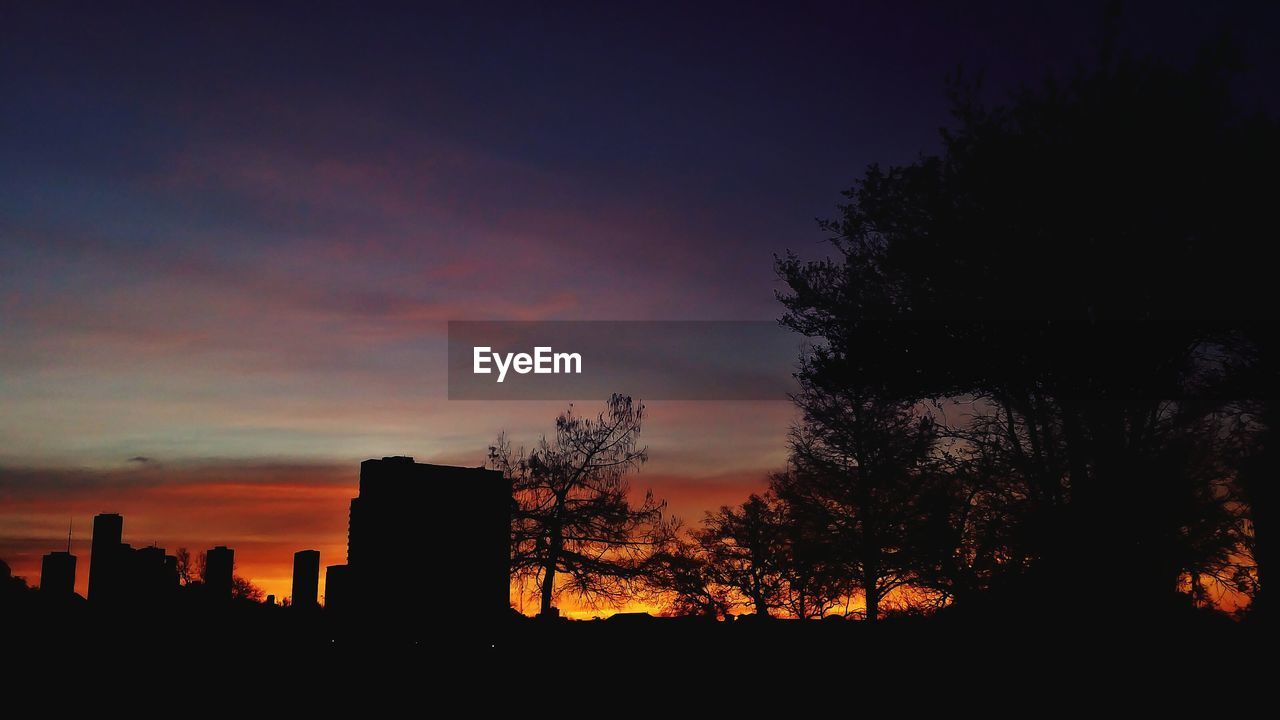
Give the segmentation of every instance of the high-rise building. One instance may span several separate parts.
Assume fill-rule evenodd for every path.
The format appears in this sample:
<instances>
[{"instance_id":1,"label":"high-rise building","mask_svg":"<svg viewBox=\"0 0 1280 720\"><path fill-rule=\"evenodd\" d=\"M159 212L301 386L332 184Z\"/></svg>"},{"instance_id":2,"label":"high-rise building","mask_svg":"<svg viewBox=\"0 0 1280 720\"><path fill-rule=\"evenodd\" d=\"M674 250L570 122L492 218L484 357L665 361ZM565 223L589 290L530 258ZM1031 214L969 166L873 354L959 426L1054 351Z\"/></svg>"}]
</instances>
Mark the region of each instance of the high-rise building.
<instances>
[{"instance_id":1,"label":"high-rise building","mask_svg":"<svg viewBox=\"0 0 1280 720\"><path fill-rule=\"evenodd\" d=\"M122 541L123 519L119 514L106 513L95 516L90 565L89 598L93 603L122 606L153 603L163 601L178 587L176 557L165 554L164 549L153 545L135 549Z\"/></svg>"},{"instance_id":2,"label":"high-rise building","mask_svg":"<svg viewBox=\"0 0 1280 720\"><path fill-rule=\"evenodd\" d=\"M324 600L325 610L331 612L341 612L345 607L345 602L348 595L348 565L331 565L326 568L326 578Z\"/></svg>"},{"instance_id":3,"label":"high-rise building","mask_svg":"<svg viewBox=\"0 0 1280 720\"><path fill-rule=\"evenodd\" d=\"M62 597L74 594L75 575L77 560L76 556L67 551L56 551L43 556L41 569L40 588L45 595Z\"/></svg>"},{"instance_id":4,"label":"high-rise building","mask_svg":"<svg viewBox=\"0 0 1280 720\"><path fill-rule=\"evenodd\" d=\"M165 555L163 563L163 574L165 586L176 589L180 586L177 557L174 555Z\"/></svg>"},{"instance_id":5,"label":"high-rise building","mask_svg":"<svg viewBox=\"0 0 1280 720\"><path fill-rule=\"evenodd\" d=\"M317 606L319 568L320 564L320 553L316 550L302 550L295 553L294 558L292 585L292 608L311 608Z\"/></svg>"},{"instance_id":6,"label":"high-rise building","mask_svg":"<svg viewBox=\"0 0 1280 720\"><path fill-rule=\"evenodd\" d=\"M166 554L163 548L152 546L132 549L127 545L123 545L123 551L126 559L128 584L125 594L136 601L152 602L163 601L178 588L176 557Z\"/></svg>"},{"instance_id":7,"label":"high-rise building","mask_svg":"<svg viewBox=\"0 0 1280 720\"><path fill-rule=\"evenodd\" d=\"M232 593L234 558L234 550L223 546L217 546L207 551L205 561L204 584L205 590L209 597L219 600L230 600Z\"/></svg>"},{"instance_id":8,"label":"high-rise building","mask_svg":"<svg viewBox=\"0 0 1280 720\"><path fill-rule=\"evenodd\" d=\"M349 591L351 610L371 622L382 620L409 629L442 616L483 621L509 612L509 551L511 486L499 471L417 463L410 456L365 460L361 465L359 496L351 501L348 544Z\"/></svg>"},{"instance_id":9,"label":"high-rise building","mask_svg":"<svg viewBox=\"0 0 1280 720\"><path fill-rule=\"evenodd\" d=\"M103 513L94 517L88 595L90 601L97 603L119 601L124 589L124 576L122 542L123 519L121 515L112 513Z\"/></svg>"}]
</instances>

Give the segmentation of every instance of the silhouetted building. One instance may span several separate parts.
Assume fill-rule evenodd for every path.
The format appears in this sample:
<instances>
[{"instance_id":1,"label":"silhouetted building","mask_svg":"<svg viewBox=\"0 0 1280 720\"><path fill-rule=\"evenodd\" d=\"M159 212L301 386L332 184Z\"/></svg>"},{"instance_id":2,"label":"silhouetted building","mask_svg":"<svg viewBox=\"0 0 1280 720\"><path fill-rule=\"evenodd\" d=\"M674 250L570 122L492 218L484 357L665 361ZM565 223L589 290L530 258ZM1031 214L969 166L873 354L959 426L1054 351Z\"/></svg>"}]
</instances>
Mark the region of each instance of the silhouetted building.
<instances>
[{"instance_id":1,"label":"silhouetted building","mask_svg":"<svg viewBox=\"0 0 1280 720\"><path fill-rule=\"evenodd\" d=\"M319 568L320 564L320 553L316 550L303 550L295 553L294 558L292 585L292 606L296 608L311 608L317 606Z\"/></svg>"},{"instance_id":2,"label":"silhouetted building","mask_svg":"<svg viewBox=\"0 0 1280 720\"><path fill-rule=\"evenodd\" d=\"M75 575L77 560L76 556L64 551L57 551L43 555L41 571L40 588L43 593L53 596L65 596L74 594Z\"/></svg>"},{"instance_id":3,"label":"silhouetted building","mask_svg":"<svg viewBox=\"0 0 1280 720\"><path fill-rule=\"evenodd\" d=\"M224 546L217 546L206 552L204 579L205 591L212 598L220 600L231 598L233 581L234 557L234 551Z\"/></svg>"},{"instance_id":4,"label":"silhouetted building","mask_svg":"<svg viewBox=\"0 0 1280 720\"><path fill-rule=\"evenodd\" d=\"M88 593L88 600L97 603L120 601L124 587L124 576L122 540L123 519L121 515L112 513L103 513L94 517Z\"/></svg>"},{"instance_id":5,"label":"silhouetted building","mask_svg":"<svg viewBox=\"0 0 1280 720\"><path fill-rule=\"evenodd\" d=\"M94 604L120 606L157 603L168 599L178 586L178 578L176 558L166 554L163 548L152 546L135 549L122 541L123 517L117 514L106 513L95 516L89 582L89 598Z\"/></svg>"},{"instance_id":6,"label":"silhouetted building","mask_svg":"<svg viewBox=\"0 0 1280 720\"><path fill-rule=\"evenodd\" d=\"M348 592L348 565L331 565L326 568L326 590L324 596L324 606L327 611L336 612L341 612L344 607Z\"/></svg>"},{"instance_id":7,"label":"silhouetted building","mask_svg":"<svg viewBox=\"0 0 1280 720\"><path fill-rule=\"evenodd\" d=\"M506 616L509 611L510 484L500 472L483 469L415 463L411 456L365 460L361 465L359 495L350 506L348 548L349 602L356 615L371 622L382 620L403 627L446 616L484 620Z\"/></svg>"},{"instance_id":8,"label":"silhouetted building","mask_svg":"<svg viewBox=\"0 0 1280 720\"><path fill-rule=\"evenodd\" d=\"M172 588L176 588L180 585L179 581L178 562L177 557L173 555L164 555L163 569L166 585Z\"/></svg>"},{"instance_id":9,"label":"silhouetted building","mask_svg":"<svg viewBox=\"0 0 1280 720\"><path fill-rule=\"evenodd\" d=\"M132 549L127 544L122 546L126 565L128 569L125 595L137 601L157 602L166 599L178 586L176 558L165 553L164 549L154 546Z\"/></svg>"}]
</instances>

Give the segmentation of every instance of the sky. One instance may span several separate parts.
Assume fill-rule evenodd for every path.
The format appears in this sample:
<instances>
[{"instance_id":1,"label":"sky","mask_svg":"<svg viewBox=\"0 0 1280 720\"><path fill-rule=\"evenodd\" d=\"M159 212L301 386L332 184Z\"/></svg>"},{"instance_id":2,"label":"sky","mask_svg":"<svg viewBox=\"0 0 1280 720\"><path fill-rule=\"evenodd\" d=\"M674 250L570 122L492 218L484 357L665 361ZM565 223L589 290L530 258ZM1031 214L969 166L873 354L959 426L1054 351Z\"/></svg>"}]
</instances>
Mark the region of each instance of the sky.
<instances>
[{"instance_id":1,"label":"sky","mask_svg":"<svg viewBox=\"0 0 1280 720\"><path fill-rule=\"evenodd\" d=\"M1104 3L647 3L605 8L603 3L366 3L70 4L0 2L0 556L35 585L42 553L63 548L71 522L80 593L86 591L91 517L98 512L122 512L126 542L199 551L220 543L236 548L238 571L278 597L287 596L293 551L319 548L322 566L344 562L347 509L363 458L409 454L424 462L479 466L499 430L528 445L550 430L562 402L451 402L446 399L445 330L448 320L771 320L780 316L772 257L790 248L809 258L828 253L814 219L833 215L840 196L869 163L900 164L938 147L938 129L949 122L944 80L959 67L983 74L985 88L1009 88L1092 58L1101 34ZM652 489L687 521L760 488L784 460L792 407L778 402L652 402L644 431L651 459L631 484ZM1188 4L1127 2L1119 27L1124 46L1178 61L1226 30L1254 64L1280 66L1272 31L1280 12L1261 3ZM1273 102L1258 73L1244 73L1241 91Z\"/></svg>"}]
</instances>

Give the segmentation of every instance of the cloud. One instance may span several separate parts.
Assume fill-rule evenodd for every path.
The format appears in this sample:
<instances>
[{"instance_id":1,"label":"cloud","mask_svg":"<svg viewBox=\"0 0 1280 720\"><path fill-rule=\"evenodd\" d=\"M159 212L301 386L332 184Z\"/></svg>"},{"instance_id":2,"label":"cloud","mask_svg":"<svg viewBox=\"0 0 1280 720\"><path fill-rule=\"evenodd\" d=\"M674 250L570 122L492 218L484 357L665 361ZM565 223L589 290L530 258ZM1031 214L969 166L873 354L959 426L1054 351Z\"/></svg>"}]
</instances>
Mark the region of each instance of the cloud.
<instances>
[{"instance_id":1,"label":"cloud","mask_svg":"<svg viewBox=\"0 0 1280 720\"><path fill-rule=\"evenodd\" d=\"M6 502L6 512L25 503L45 504L66 501L79 502L121 499L158 492L174 492L177 487L196 487L237 486L263 489L289 487L339 486L353 482L359 468L356 462L346 465L318 462L290 462L263 460L195 460L164 464L163 468L148 458L138 456L129 459L129 465L122 468L0 466L0 498Z\"/></svg>"}]
</instances>

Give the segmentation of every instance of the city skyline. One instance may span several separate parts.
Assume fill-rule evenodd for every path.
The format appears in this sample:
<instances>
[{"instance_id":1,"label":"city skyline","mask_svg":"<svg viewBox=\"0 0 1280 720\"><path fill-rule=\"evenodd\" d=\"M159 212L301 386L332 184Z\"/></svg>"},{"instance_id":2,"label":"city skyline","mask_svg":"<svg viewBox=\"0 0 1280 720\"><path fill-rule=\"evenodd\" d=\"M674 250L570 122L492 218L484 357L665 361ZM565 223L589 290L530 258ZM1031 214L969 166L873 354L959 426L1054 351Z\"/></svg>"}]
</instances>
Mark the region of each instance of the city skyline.
<instances>
[{"instance_id":1,"label":"city skyline","mask_svg":"<svg viewBox=\"0 0 1280 720\"><path fill-rule=\"evenodd\" d=\"M93 518L99 514L117 512L125 518L124 541L136 547L159 546L171 553L183 547L195 554L221 544L236 549L236 572L279 600L292 595L294 552L306 549L319 549L321 569L346 562L348 509L359 478L357 461L345 467L280 465L235 469L244 475L227 485L236 490L233 494L216 484L213 498L204 494L204 488L169 487L164 484L141 483L127 496L115 494L114 506L96 498L76 500L73 505L81 511L72 519L71 553L77 557L75 592L87 598ZM647 470L638 477L637 487L668 488L671 511L697 523L704 509L735 501L742 487L764 487L768 473L747 471L728 479L711 474L709 486L686 478L662 476ZM8 554L0 557L10 564L14 574L37 584L43 555L66 547L67 516L62 516L61 546L47 546L51 538L33 538L10 544ZM18 502L10 507L28 526L50 528L59 518L59 508L41 504L38 511ZM564 608L566 616L583 618L612 613L614 609L580 607L570 599ZM295 528L287 537L261 538L281 521ZM325 572L320 573L318 594L323 598L326 586ZM198 471L226 477L227 471L216 467ZM627 609L657 609L653 604L631 603ZM745 403L770 407L782 403ZM472 467L484 464L444 463ZM192 533L192 526L202 527L202 532Z\"/></svg>"},{"instance_id":2,"label":"city skyline","mask_svg":"<svg viewBox=\"0 0 1280 720\"><path fill-rule=\"evenodd\" d=\"M361 462L356 497L349 501L347 549L341 562L328 562L325 575L343 574L347 579L330 606L327 584L320 586L321 552L306 548L293 553L290 594L282 596L259 587L263 596L254 602L285 605L304 612L314 607L341 608L342 617L363 617L365 623L395 622L399 632L422 619L451 615L474 618L504 617L508 613L511 582L509 564L511 485L498 471L418 463L411 457L395 456ZM125 517L116 513L99 513L93 517L87 593L76 593L97 608L117 611L175 605L178 590L196 588L205 601L226 602L238 596L237 581L253 580L236 571L235 548L219 545L206 550L181 547L172 554L155 544L137 547L125 541ZM62 604L72 592L78 558L71 550L72 536L69 530L67 550L44 554L37 588L46 602ZM440 579L420 572L411 559L413 546L425 540L437 552L449 552L457 566L450 584L457 583L457 597L441 593Z\"/></svg>"}]
</instances>

